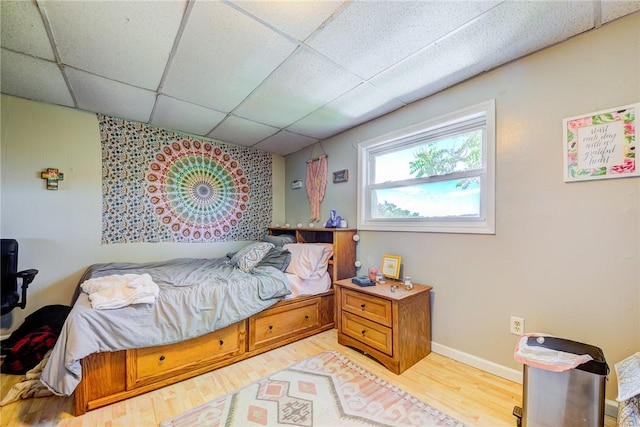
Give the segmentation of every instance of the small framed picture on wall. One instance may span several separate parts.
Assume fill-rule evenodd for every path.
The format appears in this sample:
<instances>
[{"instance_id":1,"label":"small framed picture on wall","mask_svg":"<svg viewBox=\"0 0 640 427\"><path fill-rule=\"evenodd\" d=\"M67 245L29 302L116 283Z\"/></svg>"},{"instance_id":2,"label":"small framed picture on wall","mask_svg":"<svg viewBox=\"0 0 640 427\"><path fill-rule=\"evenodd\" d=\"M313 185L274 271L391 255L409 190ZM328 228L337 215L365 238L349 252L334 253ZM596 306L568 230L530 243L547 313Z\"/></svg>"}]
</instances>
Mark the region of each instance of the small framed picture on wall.
<instances>
[{"instance_id":1,"label":"small framed picture on wall","mask_svg":"<svg viewBox=\"0 0 640 427\"><path fill-rule=\"evenodd\" d=\"M348 169L343 169L345 170L341 170L333 172L333 183L338 183L347 182L348 180Z\"/></svg>"}]
</instances>

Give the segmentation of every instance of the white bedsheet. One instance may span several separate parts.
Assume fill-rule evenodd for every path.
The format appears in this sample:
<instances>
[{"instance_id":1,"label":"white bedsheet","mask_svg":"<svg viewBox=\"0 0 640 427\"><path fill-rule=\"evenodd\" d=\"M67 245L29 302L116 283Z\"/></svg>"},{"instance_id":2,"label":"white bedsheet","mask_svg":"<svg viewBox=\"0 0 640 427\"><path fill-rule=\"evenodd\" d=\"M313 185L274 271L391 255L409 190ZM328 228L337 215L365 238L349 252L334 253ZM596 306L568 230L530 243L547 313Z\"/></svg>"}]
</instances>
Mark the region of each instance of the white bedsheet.
<instances>
[{"instance_id":1,"label":"white bedsheet","mask_svg":"<svg viewBox=\"0 0 640 427\"><path fill-rule=\"evenodd\" d=\"M304 280L294 274L286 273L285 274L290 284L292 293L284 299L291 299L299 296L319 294L328 291L331 287L331 281L328 271L324 271L322 274L316 273L308 279Z\"/></svg>"}]
</instances>

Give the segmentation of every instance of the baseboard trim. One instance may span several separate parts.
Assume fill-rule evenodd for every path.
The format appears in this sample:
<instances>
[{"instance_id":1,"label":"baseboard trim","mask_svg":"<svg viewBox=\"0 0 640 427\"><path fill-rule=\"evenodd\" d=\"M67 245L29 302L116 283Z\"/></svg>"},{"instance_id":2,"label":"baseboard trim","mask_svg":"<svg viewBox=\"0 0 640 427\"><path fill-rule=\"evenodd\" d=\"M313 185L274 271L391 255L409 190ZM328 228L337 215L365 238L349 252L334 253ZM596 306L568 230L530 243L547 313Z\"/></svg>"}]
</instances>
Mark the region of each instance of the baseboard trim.
<instances>
[{"instance_id":1,"label":"baseboard trim","mask_svg":"<svg viewBox=\"0 0 640 427\"><path fill-rule=\"evenodd\" d=\"M432 342L432 351L439 354L473 367L477 368L500 377L517 383L522 384L523 380L523 375L522 371L506 367L479 357L469 354L435 342Z\"/></svg>"},{"instance_id":2,"label":"baseboard trim","mask_svg":"<svg viewBox=\"0 0 640 427\"><path fill-rule=\"evenodd\" d=\"M500 377L517 383L522 385L523 379L523 375L522 371L510 368L452 348L432 341L432 351L436 353ZM618 406L618 402L606 399L605 402L605 415L615 418L617 418Z\"/></svg>"},{"instance_id":3,"label":"baseboard trim","mask_svg":"<svg viewBox=\"0 0 640 427\"><path fill-rule=\"evenodd\" d=\"M607 400L609 399L605 400L605 415L609 416L615 419L617 419L618 409L618 403L617 401Z\"/></svg>"}]
</instances>

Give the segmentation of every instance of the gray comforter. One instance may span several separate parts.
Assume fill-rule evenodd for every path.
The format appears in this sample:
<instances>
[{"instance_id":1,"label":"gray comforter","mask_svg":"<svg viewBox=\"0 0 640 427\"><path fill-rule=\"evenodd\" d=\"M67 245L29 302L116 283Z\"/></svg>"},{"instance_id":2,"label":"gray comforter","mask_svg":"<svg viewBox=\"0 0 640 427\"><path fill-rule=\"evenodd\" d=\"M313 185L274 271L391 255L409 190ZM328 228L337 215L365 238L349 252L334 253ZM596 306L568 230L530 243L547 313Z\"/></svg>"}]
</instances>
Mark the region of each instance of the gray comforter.
<instances>
[{"instance_id":1,"label":"gray comforter","mask_svg":"<svg viewBox=\"0 0 640 427\"><path fill-rule=\"evenodd\" d=\"M224 327L253 315L276 303L291 292L289 282L281 271L272 267L256 267L248 274L228 264L228 258L208 259L194 259L190 258L143 264L125 263L97 264L89 268L80 281L117 274L149 274L161 290L154 304L137 304L113 310L100 310L92 308L87 294L83 292L76 293L77 298L41 376L41 381L55 394L68 396L72 394L82 377L80 360L93 353L153 346L172 343L199 336Z\"/></svg>"}]
</instances>

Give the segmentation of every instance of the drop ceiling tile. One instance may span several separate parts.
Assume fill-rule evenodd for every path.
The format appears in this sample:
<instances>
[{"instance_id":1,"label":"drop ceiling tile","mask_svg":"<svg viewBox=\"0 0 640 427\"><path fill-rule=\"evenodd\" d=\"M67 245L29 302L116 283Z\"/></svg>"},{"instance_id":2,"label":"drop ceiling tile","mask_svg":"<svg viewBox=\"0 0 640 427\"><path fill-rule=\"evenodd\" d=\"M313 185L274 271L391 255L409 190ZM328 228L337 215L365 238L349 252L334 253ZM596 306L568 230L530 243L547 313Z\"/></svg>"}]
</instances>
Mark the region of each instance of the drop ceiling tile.
<instances>
[{"instance_id":1,"label":"drop ceiling tile","mask_svg":"<svg viewBox=\"0 0 640 427\"><path fill-rule=\"evenodd\" d=\"M235 114L249 119L258 122L281 128L293 123L343 93L358 85L361 81L359 78L321 57L301 48L284 63L235 110Z\"/></svg>"},{"instance_id":2,"label":"drop ceiling tile","mask_svg":"<svg viewBox=\"0 0 640 427\"><path fill-rule=\"evenodd\" d=\"M276 133L279 129L234 116L230 115L211 132L206 136L226 142L247 146L251 146L260 141Z\"/></svg>"},{"instance_id":3,"label":"drop ceiling tile","mask_svg":"<svg viewBox=\"0 0 640 427\"><path fill-rule=\"evenodd\" d=\"M375 87L367 83L363 83L355 88L303 118L287 128L291 131L319 139L327 138L348 129L400 108L406 104L393 99Z\"/></svg>"},{"instance_id":4,"label":"drop ceiling tile","mask_svg":"<svg viewBox=\"0 0 640 427\"><path fill-rule=\"evenodd\" d=\"M575 34L588 30L593 24L593 9L588 2L551 2L521 1L503 3L486 14L480 19L453 35L435 44L373 78L371 82L393 96L400 98L407 103L415 101L472 76L564 40Z\"/></svg>"},{"instance_id":5,"label":"drop ceiling tile","mask_svg":"<svg viewBox=\"0 0 640 427\"><path fill-rule=\"evenodd\" d=\"M158 87L172 48L187 2L174 0L161 2L132 1L49 1L44 3L61 59L63 63L91 73L144 88L154 90Z\"/></svg>"},{"instance_id":6,"label":"drop ceiling tile","mask_svg":"<svg viewBox=\"0 0 640 427\"><path fill-rule=\"evenodd\" d=\"M2 47L15 51L37 57L55 61L55 57L47 34L42 19L35 2L17 1L0 1L0 22L1 34L0 39Z\"/></svg>"},{"instance_id":7,"label":"drop ceiling tile","mask_svg":"<svg viewBox=\"0 0 640 427\"><path fill-rule=\"evenodd\" d=\"M367 1L349 2L347 6L320 30L309 38L307 44L337 62L343 65L358 75L368 79L388 67L483 13L499 2L495 1L433 1L414 0L410 1Z\"/></svg>"},{"instance_id":8,"label":"drop ceiling tile","mask_svg":"<svg viewBox=\"0 0 640 427\"><path fill-rule=\"evenodd\" d=\"M640 1L636 0L629 1L609 0L601 0L601 19L603 24L626 15L640 10Z\"/></svg>"},{"instance_id":9,"label":"drop ceiling tile","mask_svg":"<svg viewBox=\"0 0 640 427\"><path fill-rule=\"evenodd\" d=\"M314 31L342 5L343 1L328 1L330 0L312 2L308 1L300 1L296 2L288 1L233 1L232 3L299 41L303 41Z\"/></svg>"},{"instance_id":10,"label":"drop ceiling tile","mask_svg":"<svg viewBox=\"0 0 640 427\"><path fill-rule=\"evenodd\" d=\"M1 81L0 85L2 93L53 104L74 107L74 103L59 67L55 63L2 49L0 61L2 65Z\"/></svg>"},{"instance_id":11,"label":"drop ceiling tile","mask_svg":"<svg viewBox=\"0 0 640 427\"><path fill-rule=\"evenodd\" d=\"M221 2L196 2L191 13L182 38L163 86L163 92L173 97L228 113L260 84L282 61L294 51L296 45L231 7Z\"/></svg>"},{"instance_id":12,"label":"drop ceiling tile","mask_svg":"<svg viewBox=\"0 0 640 427\"><path fill-rule=\"evenodd\" d=\"M283 130L252 147L254 148L277 154L283 156L287 155L314 144L318 140L307 137L286 131L287 130Z\"/></svg>"},{"instance_id":13,"label":"drop ceiling tile","mask_svg":"<svg viewBox=\"0 0 640 427\"><path fill-rule=\"evenodd\" d=\"M178 100L160 94L157 99L153 113L151 124L162 128L175 130L198 135L205 135L225 118L226 114L217 111Z\"/></svg>"},{"instance_id":14,"label":"drop ceiling tile","mask_svg":"<svg viewBox=\"0 0 640 427\"><path fill-rule=\"evenodd\" d=\"M129 120L148 123L156 98L156 93L110 80L68 67L65 71L67 75L78 104L78 108L115 117L125 118Z\"/></svg>"}]
</instances>

